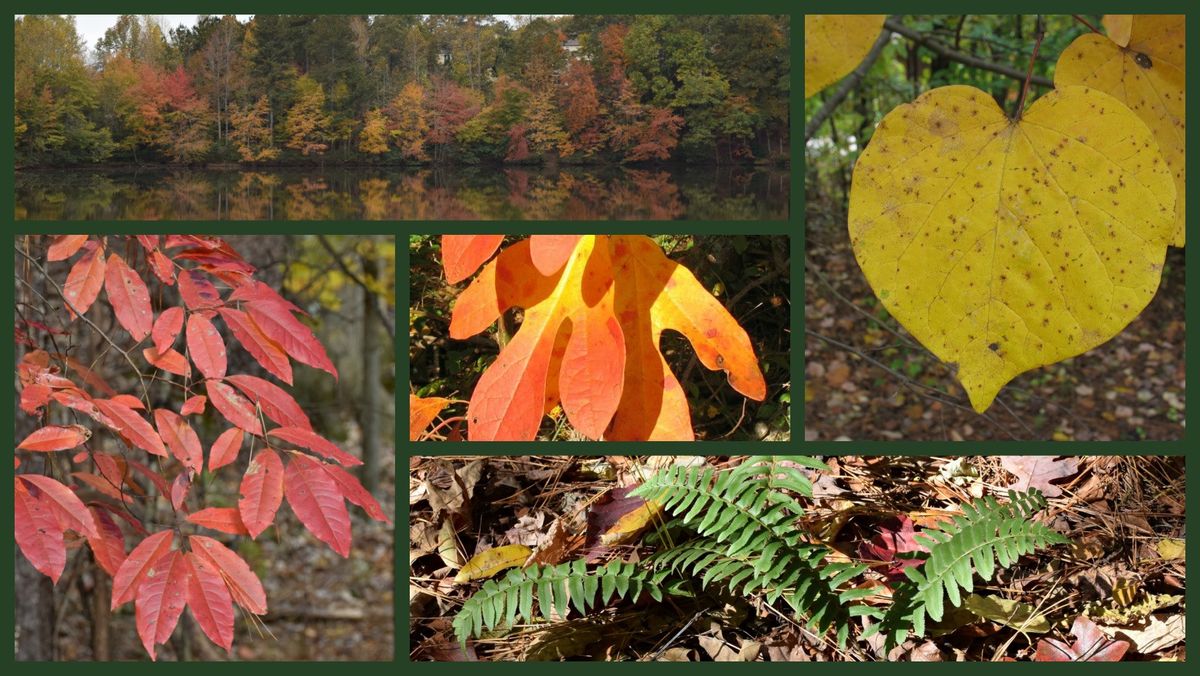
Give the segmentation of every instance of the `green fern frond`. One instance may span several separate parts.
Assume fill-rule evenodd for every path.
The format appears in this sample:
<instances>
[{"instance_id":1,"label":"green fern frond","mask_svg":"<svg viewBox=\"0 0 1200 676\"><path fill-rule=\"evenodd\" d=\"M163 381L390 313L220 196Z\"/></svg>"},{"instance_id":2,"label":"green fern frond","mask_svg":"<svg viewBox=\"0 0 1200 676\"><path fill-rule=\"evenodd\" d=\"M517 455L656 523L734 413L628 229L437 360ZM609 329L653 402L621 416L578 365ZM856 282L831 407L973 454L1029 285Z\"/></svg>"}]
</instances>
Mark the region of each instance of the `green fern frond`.
<instances>
[{"instance_id":1,"label":"green fern frond","mask_svg":"<svg viewBox=\"0 0 1200 676\"><path fill-rule=\"evenodd\" d=\"M721 579L732 589L767 591L768 602L784 598L800 616L807 616L809 625L824 630L834 628L841 644L849 633L850 603L863 595L857 591L839 592L839 587L865 570L867 566L845 563L825 564L828 548L804 541L795 523L804 510L791 494L811 496L812 484L796 465L824 468L817 460L800 457L753 456L733 470L719 471L710 467L670 467L649 478L630 494L659 501L666 510L702 536L689 546L670 549L657 556L654 563L673 571L687 570L700 577L704 585Z\"/></svg>"},{"instance_id":2,"label":"green fern frond","mask_svg":"<svg viewBox=\"0 0 1200 676\"><path fill-rule=\"evenodd\" d=\"M591 608L603 607L615 598L637 598L643 591L656 600L662 600L664 574L640 568L631 563L615 561L594 570L588 570L586 562L581 559L553 566L535 565L525 569L511 569L503 579L486 581L480 590L466 601L453 621L455 632L461 642L498 627L510 627L521 621L533 620L535 597L542 617L548 621L566 616L570 605L584 615Z\"/></svg>"},{"instance_id":3,"label":"green fern frond","mask_svg":"<svg viewBox=\"0 0 1200 676\"><path fill-rule=\"evenodd\" d=\"M1065 543L1067 539L1047 526L1029 519L1046 506L1046 500L1039 490L1032 488L1023 493L1009 491L1009 502L1002 504L991 496L963 505L964 513L938 529L925 529L914 538L930 550L923 564L904 571L908 579L899 584L894 592L892 605L877 624L864 633L865 638L881 630L888 634L889 644L899 644L911 632L923 636L927 617L936 622L943 618L947 600L952 607L960 605L963 595L972 593L976 573L986 582L991 579L997 563L1006 568L1015 563L1020 557L1050 545Z\"/></svg>"}]
</instances>

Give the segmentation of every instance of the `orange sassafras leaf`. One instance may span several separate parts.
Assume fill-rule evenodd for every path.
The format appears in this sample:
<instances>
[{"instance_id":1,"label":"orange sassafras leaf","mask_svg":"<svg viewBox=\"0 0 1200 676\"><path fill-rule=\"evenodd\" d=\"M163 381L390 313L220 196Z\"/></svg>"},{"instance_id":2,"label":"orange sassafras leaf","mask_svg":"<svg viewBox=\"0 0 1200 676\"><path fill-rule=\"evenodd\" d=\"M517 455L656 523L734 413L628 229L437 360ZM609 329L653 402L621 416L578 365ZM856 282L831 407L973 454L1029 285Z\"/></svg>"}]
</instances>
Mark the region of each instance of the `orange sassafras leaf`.
<instances>
[{"instance_id":1,"label":"orange sassafras leaf","mask_svg":"<svg viewBox=\"0 0 1200 676\"><path fill-rule=\"evenodd\" d=\"M349 516L342 493L334 479L323 470L322 463L300 453L292 453L286 468L284 485L286 498L294 513L310 532L344 558L348 558L352 540Z\"/></svg>"},{"instance_id":2,"label":"orange sassafras leaf","mask_svg":"<svg viewBox=\"0 0 1200 676\"><path fill-rule=\"evenodd\" d=\"M409 405L410 429L410 441L417 441L436 417L451 401L450 399L435 397L420 398L410 393Z\"/></svg>"},{"instance_id":3,"label":"orange sassafras leaf","mask_svg":"<svg viewBox=\"0 0 1200 676\"><path fill-rule=\"evenodd\" d=\"M105 289L117 320L136 342L142 340L151 333L154 317L151 307L149 292L144 281L140 277L118 254L112 252L109 256L105 273Z\"/></svg>"},{"instance_id":4,"label":"orange sassafras leaf","mask_svg":"<svg viewBox=\"0 0 1200 676\"><path fill-rule=\"evenodd\" d=\"M442 235L441 246L443 265L448 283L455 284L471 276L482 264L488 260L500 245L504 237L503 235Z\"/></svg>"},{"instance_id":5,"label":"orange sassafras leaf","mask_svg":"<svg viewBox=\"0 0 1200 676\"><path fill-rule=\"evenodd\" d=\"M282 501L284 488L284 468L279 456L271 449L263 449L255 457L241 480L238 508L242 522L251 537L255 538L270 526Z\"/></svg>"},{"instance_id":6,"label":"orange sassafras leaf","mask_svg":"<svg viewBox=\"0 0 1200 676\"><path fill-rule=\"evenodd\" d=\"M552 275L560 270L567 261L582 237L578 235L534 235L530 237L531 259L535 267L544 275Z\"/></svg>"}]
</instances>

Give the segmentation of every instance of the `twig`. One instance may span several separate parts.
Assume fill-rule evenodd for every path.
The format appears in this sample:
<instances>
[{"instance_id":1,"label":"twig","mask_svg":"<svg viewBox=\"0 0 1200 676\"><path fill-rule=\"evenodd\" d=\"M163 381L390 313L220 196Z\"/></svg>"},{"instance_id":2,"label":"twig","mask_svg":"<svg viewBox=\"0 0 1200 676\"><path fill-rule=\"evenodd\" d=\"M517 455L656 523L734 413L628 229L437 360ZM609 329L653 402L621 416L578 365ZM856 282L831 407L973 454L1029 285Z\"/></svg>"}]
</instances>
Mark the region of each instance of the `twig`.
<instances>
[{"instance_id":1,"label":"twig","mask_svg":"<svg viewBox=\"0 0 1200 676\"><path fill-rule=\"evenodd\" d=\"M831 96L825 101L821 107L807 122L805 128L805 141L811 139L822 125L860 82L878 59L891 37L891 31L885 27L864 59L852 73L844 79Z\"/></svg>"},{"instance_id":2,"label":"twig","mask_svg":"<svg viewBox=\"0 0 1200 676\"><path fill-rule=\"evenodd\" d=\"M1038 14L1035 20L1035 42L1032 55L1030 59L1027 71L1021 93L1016 105L1014 120L1019 121L1023 112L1024 106L1037 57L1040 50L1040 46L1044 38L1045 31L1042 15Z\"/></svg>"},{"instance_id":3,"label":"twig","mask_svg":"<svg viewBox=\"0 0 1200 676\"><path fill-rule=\"evenodd\" d=\"M930 37L912 29L893 19L889 19L884 22L884 27L907 38L920 45L925 47L946 58L963 64L1023 81L1027 74L1012 67L992 62L967 54L958 51ZM1053 88L1053 82L1042 76L1033 76L1030 81L1034 84L1049 88Z\"/></svg>"},{"instance_id":4,"label":"twig","mask_svg":"<svg viewBox=\"0 0 1200 676\"><path fill-rule=\"evenodd\" d=\"M1102 33L1095 26L1086 20L1080 15L1076 14L1072 14L1072 17L1077 21L1081 23L1088 28L1094 33Z\"/></svg>"},{"instance_id":5,"label":"twig","mask_svg":"<svg viewBox=\"0 0 1200 676\"><path fill-rule=\"evenodd\" d=\"M325 235L318 235L318 240L330 255L341 270L353 281L364 290L375 296L377 302L376 313L393 342L395 338L395 329L394 320L388 316L382 297L378 294L358 275L345 263L340 253L335 250Z\"/></svg>"}]
</instances>

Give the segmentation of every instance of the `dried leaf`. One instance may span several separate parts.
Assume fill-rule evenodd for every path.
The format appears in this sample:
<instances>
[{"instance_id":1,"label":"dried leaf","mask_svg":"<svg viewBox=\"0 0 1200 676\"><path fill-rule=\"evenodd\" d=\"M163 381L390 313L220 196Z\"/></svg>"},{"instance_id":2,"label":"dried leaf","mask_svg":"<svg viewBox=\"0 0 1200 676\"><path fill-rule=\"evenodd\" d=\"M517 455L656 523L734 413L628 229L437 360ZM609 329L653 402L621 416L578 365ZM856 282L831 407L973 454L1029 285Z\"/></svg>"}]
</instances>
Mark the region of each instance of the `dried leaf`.
<instances>
[{"instance_id":1,"label":"dried leaf","mask_svg":"<svg viewBox=\"0 0 1200 676\"><path fill-rule=\"evenodd\" d=\"M1025 491L1031 488L1039 488L1048 498L1056 497L1062 494L1061 488L1049 482L1075 475L1078 471L1078 462L1073 458L1061 458L1054 456L999 456L1004 469L1017 477L1017 481L1007 486L1007 490Z\"/></svg>"},{"instance_id":2,"label":"dried leaf","mask_svg":"<svg viewBox=\"0 0 1200 676\"><path fill-rule=\"evenodd\" d=\"M513 544L488 549L472 557L454 578L455 582L461 584L476 580L489 578L506 569L523 565L533 551L529 547L518 544Z\"/></svg>"},{"instance_id":3,"label":"dried leaf","mask_svg":"<svg viewBox=\"0 0 1200 676\"><path fill-rule=\"evenodd\" d=\"M1081 615L1074 620L1071 631L1076 640L1070 645L1058 640L1047 638L1038 641L1034 661L1052 662L1092 661L1103 662L1113 662L1120 661L1130 646L1128 642L1110 640L1100 631L1096 624L1085 616Z\"/></svg>"}]
</instances>

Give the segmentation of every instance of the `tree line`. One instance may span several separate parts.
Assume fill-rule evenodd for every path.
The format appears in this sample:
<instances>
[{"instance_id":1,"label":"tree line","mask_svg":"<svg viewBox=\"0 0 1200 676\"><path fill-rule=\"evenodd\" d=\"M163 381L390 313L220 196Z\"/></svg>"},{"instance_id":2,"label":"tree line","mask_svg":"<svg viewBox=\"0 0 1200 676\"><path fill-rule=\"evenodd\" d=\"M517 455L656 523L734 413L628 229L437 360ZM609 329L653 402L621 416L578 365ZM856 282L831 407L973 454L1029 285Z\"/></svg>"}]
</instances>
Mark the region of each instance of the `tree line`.
<instances>
[{"instance_id":1,"label":"tree line","mask_svg":"<svg viewBox=\"0 0 1200 676\"><path fill-rule=\"evenodd\" d=\"M195 26L165 30L153 17L124 15L91 47L82 43L71 16L24 16L15 18L15 151L17 166L101 163L285 163L317 161L378 163L587 162L686 161L716 163L787 160L790 17L761 15L722 16L594 15L522 18L512 22L487 15L257 15L244 23L233 16L202 16Z\"/></svg>"}]
</instances>

